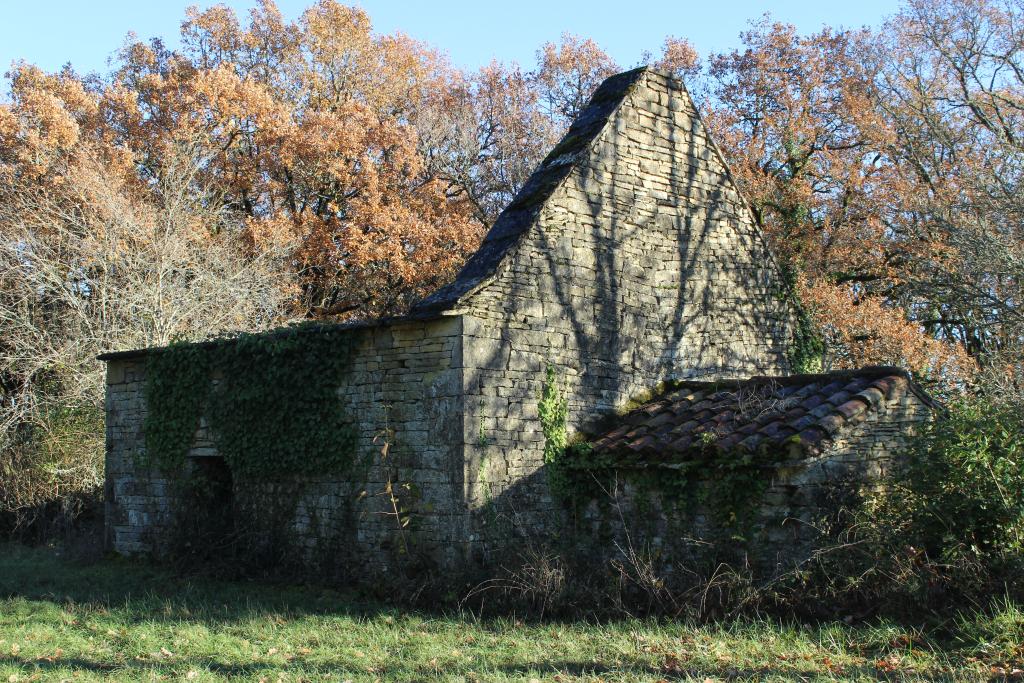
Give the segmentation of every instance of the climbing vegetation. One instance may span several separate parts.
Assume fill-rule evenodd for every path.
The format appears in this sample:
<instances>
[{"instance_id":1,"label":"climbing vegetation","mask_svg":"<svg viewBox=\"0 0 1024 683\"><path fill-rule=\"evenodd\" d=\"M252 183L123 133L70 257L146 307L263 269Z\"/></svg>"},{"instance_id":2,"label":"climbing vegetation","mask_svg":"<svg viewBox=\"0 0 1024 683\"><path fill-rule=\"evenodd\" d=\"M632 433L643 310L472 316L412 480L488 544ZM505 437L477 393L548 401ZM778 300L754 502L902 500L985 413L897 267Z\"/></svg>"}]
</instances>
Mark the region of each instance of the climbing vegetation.
<instances>
[{"instance_id":1,"label":"climbing vegetation","mask_svg":"<svg viewBox=\"0 0 1024 683\"><path fill-rule=\"evenodd\" d=\"M544 461L548 474L548 482L553 493L559 497L565 496L570 490L569 474L567 470L566 450L568 445L567 419L568 403L558 385L555 367L549 364L546 368L544 380L538 404L538 412L544 437Z\"/></svg>"},{"instance_id":2,"label":"climbing vegetation","mask_svg":"<svg viewBox=\"0 0 1024 683\"><path fill-rule=\"evenodd\" d=\"M792 373L818 373L823 371L826 346L819 326L815 320L798 284L797 270L784 263L781 267L785 287L782 295L792 302L795 309L796 318L791 341L786 353Z\"/></svg>"},{"instance_id":3,"label":"climbing vegetation","mask_svg":"<svg viewBox=\"0 0 1024 683\"><path fill-rule=\"evenodd\" d=\"M209 394L210 376L210 357L201 345L176 341L160 352L152 353L147 357L145 396L148 413L144 422L147 463L166 469L181 465L199 426L199 421Z\"/></svg>"},{"instance_id":4,"label":"climbing vegetation","mask_svg":"<svg viewBox=\"0 0 1024 683\"><path fill-rule=\"evenodd\" d=\"M292 326L267 334L245 334L200 344L175 344L149 356L147 367L147 402L146 433L147 459L161 468L179 468L194 438L201 415L208 415L210 433L232 471L245 477L268 478L346 469L352 462L356 433L337 393L350 368L350 334L342 328L327 326Z\"/></svg>"},{"instance_id":5,"label":"climbing vegetation","mask_svg":"<svg viewBox=\"0 0 1024 683\"><path fill-rule=\"evenodd\" d=\"M568 403L557 384L555 369L552 365L548 365L545 372L545 378L538 406L538 411L545 439L544 452L544 462L550 464L562 456L568 443L566 423Z\"/></svg>"},{"instance_id":6,"label":"climbing vegetation","mask_svg":"<svg viewBox=\"0 0 1024 683\"><path fill-rule=\"evenodd\" d=\"M555 461L558 487L554 492L577 509L595 500L600 505L614 504L622 486L628 484L634 504L641 509L650 506L654 497L660 500L662 513L671 518L689 523L699 514L706 514L712 525L711 535L735 541L748 541L756 521L755 515L770 481L769 472L755 455L741 457L719 451L709 441L686 462L673 463L673 467L637 468L617 463L615 458L595 457L589 443L581 442L568 447L562 458Z\"/></svg>"}]
</instances>

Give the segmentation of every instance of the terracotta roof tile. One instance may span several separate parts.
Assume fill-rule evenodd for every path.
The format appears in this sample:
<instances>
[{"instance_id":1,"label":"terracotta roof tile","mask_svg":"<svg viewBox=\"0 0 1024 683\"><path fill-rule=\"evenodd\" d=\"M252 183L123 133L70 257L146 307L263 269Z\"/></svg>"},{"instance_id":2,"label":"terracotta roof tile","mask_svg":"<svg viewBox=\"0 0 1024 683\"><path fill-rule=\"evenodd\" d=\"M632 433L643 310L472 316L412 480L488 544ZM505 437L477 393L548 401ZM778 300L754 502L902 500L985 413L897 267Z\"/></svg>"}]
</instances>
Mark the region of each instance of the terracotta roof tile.
<instances>
[{"instance_id":1,"label":"terracotta roof tile","mask_svg":"<svg viewBox=\"0 0 1024 683\"><path fill-rule=\"evenodd\" d=\"M762 441L762 438L760 434L753 434L741 440L737 445L740 448L749 451L757 450Z\"/></svg>"},{"instance_id":2,"label":"terracotta roof tile","mask_svg":"<svg viewBox=\"0 0 1024 683\"><path fill-rule=\"evenodd\" d=\"M800 405L808 410L815 408L824 402L825 398L821 394L813 393L804 400ZM816 388L816 386L812 384L812 388Z\"/></svg>"},{"instance_id":3,"label":"terracotta roof tile","mask_svg":"<svg viewBox=\"0 0 1024 683\"><path fill-rule=\"evenodd\" d=\"M744 438L742 434L734 433L729 436L722 438L715 443L717 447L722 450L730 450L737 446Z\"/></svg>"},{"instance_id":4,"label":"terracotta roof tile","mask_svg":"<svg viewBox=\"0 0 1024 683\"><path fill-rule=\"evenodd\" d=\"M817 427L823 429L831 435L835 435L844 425L846 421L844 417L836 413L825 416L817 422Z\"/></svg>"},{"instance_id":5,"label":"terracotta roof tile","mask_svg":"<svg viewBox=\"0 0 1024 683\"><path fill-rule=\"evenodd\" d=\"M876 407L883 401L885 397L883 392L872 386L858 392L857 396L861 398L865 401L872 407Z\"/></svg>"},{"instance_id":6,"label":"terracotta roof tile","mask_svg":"<svg viewBox=\"0 0 1024 683\"><path fill-rule=\"evenodd\" d=\"M846 402L853 394L845 388L844 389L829 396L826 402L834 406L837 406Z\"/></svg>"},{"instance_id":7,"label":"terracotta roof tile","mask_svg":"<svg viewBox=\"0 0 1024 683\"><path fill-rule=\"evenodd\" d=\"M823 418L833 412L835 406L826 400L824 398L821 403L815 408L809 411L809 415L810 415L816 418Z\"/></svg>"},{"instance_id":8,"label":"terracotta roof tile","mask_svg":"<svg viewBox=\"0 0 1024 683\"><path fill-rule=\"evenodd\" d=\"M799 432L797 436L799 437L800 443L806 447L815 447L827 437L827 432L823 429L820 428L816 427L810 427Z\"/></svg>"},{"instance_id":9,"label":"terracotta roof tile","mask_svg":"<svg viewBox=\"0 0 1024 683\"><path fill-rule=\"evenodd\" d=\"M929 406L935 405L902 369L890 367L870 367L857 370L815 375L800 375L784 377L756 377L749 380L712 383L688 382L679 385L618 419L618 423L592 441L593 453L618 456L616 461L623 464L686 459L709 447L725 452L739 451L759 452L788 449L795 445L807 453L816 453L844 428L864 420L874 411L885 411L887 402L913 391Z\"/></svg>"},{"instance_id":10,"label":"terracotta roof tile","mask_svg":"<svg viewBox=\"0 0 1024 683\"><path fill-rule=\"evenodd\" d=\"M694 440L692 436L688 434L670 443L668 449L670 451L674 451L679 452L684 451L692 445Z\"/></svg>"},{"instance_id":11,"label":"terracotta roof tile","mask_svg":"<svg viewBox=\"0 0 1024 683\"><path fill-rule=\"evenodd\" d=\"M865 401L858 398L852 398L836 407L836 411L844 418L849 420L859 415L867 410L870 404Z\"/></svg>"}]
</instances>

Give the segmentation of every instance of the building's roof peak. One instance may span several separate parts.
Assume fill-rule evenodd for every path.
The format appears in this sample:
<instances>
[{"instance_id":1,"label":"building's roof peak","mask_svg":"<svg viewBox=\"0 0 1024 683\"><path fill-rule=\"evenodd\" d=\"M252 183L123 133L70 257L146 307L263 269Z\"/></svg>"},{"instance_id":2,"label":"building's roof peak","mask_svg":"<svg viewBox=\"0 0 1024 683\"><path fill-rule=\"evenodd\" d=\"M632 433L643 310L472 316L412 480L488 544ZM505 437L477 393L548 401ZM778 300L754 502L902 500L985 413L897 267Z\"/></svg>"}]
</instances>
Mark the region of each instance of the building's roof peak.
<instances>
[{"instance_id":1,"label":"building's roof peak","mask_svg":"<svg viewBox=\"0 0 1024 683\"><path fill-rule=\"evenodd\" d=\"M548 154L510 203L502 212L483 240L479 249L473 254L452 283L435 292L414 306L413 313L439 312L454 308L468 295L488 282L496 273L505 257L534 224L545 204L555 191L585 157L585 153L599 136L610 119L644 75L656 72L649 67L643 66L611 76L602 82L559 143Z\"/></svg>"}]
</instances>

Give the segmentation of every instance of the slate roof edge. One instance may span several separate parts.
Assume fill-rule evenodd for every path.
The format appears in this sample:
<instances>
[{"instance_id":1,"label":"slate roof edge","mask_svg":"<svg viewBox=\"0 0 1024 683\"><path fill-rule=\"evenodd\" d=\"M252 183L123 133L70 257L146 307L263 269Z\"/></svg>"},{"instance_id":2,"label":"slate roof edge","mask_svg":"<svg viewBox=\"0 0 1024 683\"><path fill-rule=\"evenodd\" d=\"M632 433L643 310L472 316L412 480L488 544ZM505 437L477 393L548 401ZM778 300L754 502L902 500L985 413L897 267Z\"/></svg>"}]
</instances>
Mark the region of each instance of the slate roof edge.
<instances>
[{"instance_id":1,"label":"slate roof edge","mask_svg":"<svg viewBox=\"0 0 1024 683\"><path fill-rule=\"evenodd\" d=\"M468 298L495 279L507 255L513 252L536 223L545 204L586 157L603 133L612 117L621 107L635 87L646 73L660 73L646 65L608 77L599 86L558 144L549 152L514 198L499 216L484 238L479 249L471 256L454 281L431 294L413 306L413 313L453 311Z\"/></svg>"},{"instance_id":2,"label":"slate roof edge","mask_svg":"<svg viewBox=\"0 0 1024 683\"><path fill-rule=\"evenodd\" d=\"M269 336L295 330L305 333L329 330L349 330L354 331L387 327L405 323L424 322L448 318L454 318L459 316L445 313L432 313L428 314L413 314L347 322L333 323L307 324L300 327L292 326L283 326L252 334ZM95 357L100 361L124 360L143 357L152 353L158 353L166 350L168 346L154 346L135 349L103 352ZM211 348L218 344L230 343L233 338L229 336L224 338L202 340L191 343L202 348ZM239 331L233 334L240 335L244 333Z\"/></svg>"}]
</instances>

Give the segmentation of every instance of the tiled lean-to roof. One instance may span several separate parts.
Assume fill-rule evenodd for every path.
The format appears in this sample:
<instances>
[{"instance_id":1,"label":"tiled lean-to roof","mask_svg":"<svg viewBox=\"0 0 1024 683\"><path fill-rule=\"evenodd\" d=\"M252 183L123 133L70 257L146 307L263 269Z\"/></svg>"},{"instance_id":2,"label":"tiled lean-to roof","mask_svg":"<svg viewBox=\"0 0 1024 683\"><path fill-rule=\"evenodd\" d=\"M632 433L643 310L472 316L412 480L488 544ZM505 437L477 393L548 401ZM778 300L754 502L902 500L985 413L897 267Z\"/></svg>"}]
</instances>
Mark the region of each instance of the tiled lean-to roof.
<instances>
[{"instance_id":1,"label":"tiled lean-to roof","mask_svg":"<svg viewBox=\"0 0 1024 683\"><path fill-rule=\"evenodd\" d=\"M861 422L873 413L886 410L886 403L913 393L930 406L936 405L913 381L905 371L895 367L869 367L858 370L780 377L755 377L745 381L682 382L616 420L615 427L593 440L593 456L611 456L612 461L653 463L681 460L711 448L724 452L752 453L778 451L780 455L792 453L794 448L809 456L818 453L846 426Z\"/></svg>"}]
</instances>

